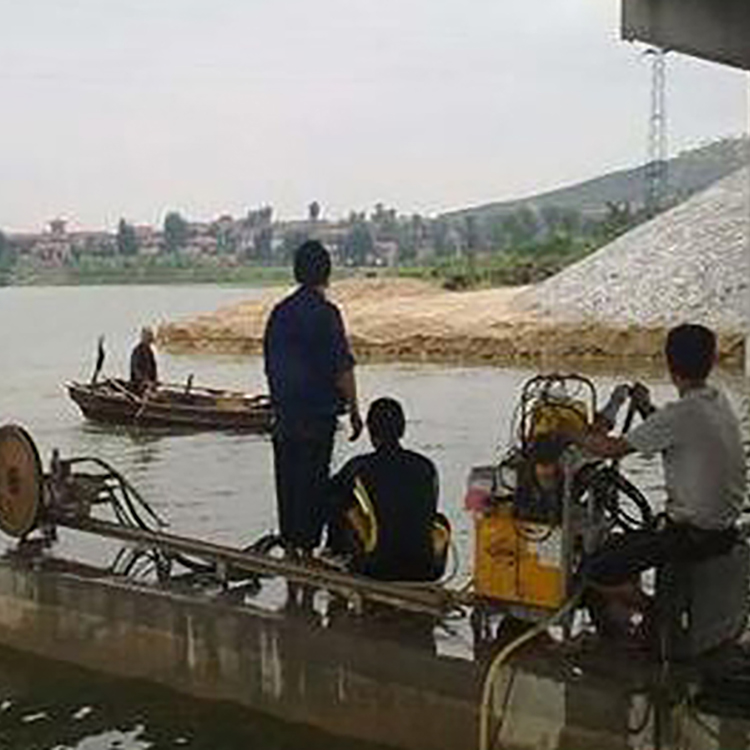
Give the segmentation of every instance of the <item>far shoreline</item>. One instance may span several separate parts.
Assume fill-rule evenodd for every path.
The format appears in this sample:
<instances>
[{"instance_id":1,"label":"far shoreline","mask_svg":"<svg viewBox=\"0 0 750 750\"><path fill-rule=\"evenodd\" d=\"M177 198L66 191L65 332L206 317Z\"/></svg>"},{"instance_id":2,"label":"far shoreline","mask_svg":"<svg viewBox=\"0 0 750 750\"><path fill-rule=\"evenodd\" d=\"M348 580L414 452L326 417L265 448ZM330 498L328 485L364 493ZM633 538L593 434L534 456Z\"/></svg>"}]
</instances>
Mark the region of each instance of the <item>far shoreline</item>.
<instances>
[{"instance_id":1,"label":"far shoreline","mask_svg":"<svg viewBox=\"0 0 750 750\"><path fill-rule=\"evenodd\" d=\"M210 284L220 286L229 286L255 288L273 287L293 282L289 268L261 267L215 268L207 267L191 267L179 269L162 269L156 270L135 266L105 272L99 271L88 273L70 267L33 269L4 278L0 277L0 288L8 288L53 286L127 286L138 285L149 286Z\"/></svg>"},{"instance_id":2,"label":"far shoreline","mask_svg":"<svg viewBox=\"0 0 750 750\"><path fill-rule=\"evenodd\" d=\"M593 320L554 320L518 308L516 298L526 287L484 289L469 291L447 291L427 282L386 277L374 279L350 279L333 283L330 297L342 308L354 353L359 362L390 362L506 366L558 370L575 368L598 373L632 370L658 372L664 369L662 350L668 326L620 325ZM159 327L157 337L160 346L170 353L261 354L264 325L272 306L289 288L269 288L259 300L243 302ZM730 373L741 372L744 366L744 334L720 332L720 367Z\"/></svg>"}]
</instances>

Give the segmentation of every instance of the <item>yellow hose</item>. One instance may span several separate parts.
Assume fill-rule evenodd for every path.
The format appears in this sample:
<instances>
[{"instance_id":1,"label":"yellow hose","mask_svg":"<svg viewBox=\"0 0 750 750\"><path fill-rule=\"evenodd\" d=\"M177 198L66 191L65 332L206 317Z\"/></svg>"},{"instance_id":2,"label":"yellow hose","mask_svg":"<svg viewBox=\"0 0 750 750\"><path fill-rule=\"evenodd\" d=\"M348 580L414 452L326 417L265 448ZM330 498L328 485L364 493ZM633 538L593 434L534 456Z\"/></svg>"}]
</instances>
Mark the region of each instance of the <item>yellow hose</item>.
<instances>
[{"instance_id":1,"label":"yellow hose","mask_svg":"<svg viewBox=\"0 0 750 750\"><path fill-rule=\"evenodd\" d=\"M582 592L580 590L574 594L553 614L522 634L499 651L490 664L484 679L480 709L479 750L491 750L490 741L490 704L495 680L500 669L504 664L517 649L529 642L563 619L574 610L580 599Z\"/></svg>"},{"instance_id":2,"label":"yellow hose","mask_svg":"<svg viewBox=\"0 0 750 750\"><path fill-rule=\"evenodd\" d=\"M358 530L366 554L370 554L377 548L379 532L377 515L368 493L363 483L359 477L356 477L354 485L353 494L358 504L357 508L361 514L360 523Z\"/></svg>"}]
</instances>

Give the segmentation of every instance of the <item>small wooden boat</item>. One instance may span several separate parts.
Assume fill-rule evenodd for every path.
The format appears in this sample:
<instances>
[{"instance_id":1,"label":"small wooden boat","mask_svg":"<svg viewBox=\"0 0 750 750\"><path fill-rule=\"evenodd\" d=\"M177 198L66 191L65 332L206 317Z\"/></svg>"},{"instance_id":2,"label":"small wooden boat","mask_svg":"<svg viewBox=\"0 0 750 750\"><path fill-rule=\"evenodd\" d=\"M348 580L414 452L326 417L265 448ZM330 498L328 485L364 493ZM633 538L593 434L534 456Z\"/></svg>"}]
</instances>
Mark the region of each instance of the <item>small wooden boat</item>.
<instances>
[{"instance_id":1,"label":"small wooden boat","mask_svg":"<svg viewBox=\"0 0 750 750\"><path fill-rule=\"evenodd\" d=\"M271 430L272 414L270 399L264 395L251 395L240 392L202 387L192 387L190 380L186 386L178 385L160 384L156 390L143 395L135 394L124 380L110 378L92 383L68 382L66 386L69 396L78 406L85 417L93 421L122 425L181 428L201 430L233 430L262 433Z\"/></svg>"}]
</instances>

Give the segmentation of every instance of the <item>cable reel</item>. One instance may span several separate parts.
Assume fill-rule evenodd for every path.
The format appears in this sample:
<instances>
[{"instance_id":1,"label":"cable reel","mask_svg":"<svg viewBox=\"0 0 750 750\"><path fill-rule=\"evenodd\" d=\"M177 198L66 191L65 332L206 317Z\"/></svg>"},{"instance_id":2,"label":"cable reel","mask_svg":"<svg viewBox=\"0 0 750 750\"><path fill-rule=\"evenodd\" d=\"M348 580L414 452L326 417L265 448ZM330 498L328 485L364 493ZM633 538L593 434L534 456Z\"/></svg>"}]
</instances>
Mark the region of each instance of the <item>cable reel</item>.
<instances>
[{"instance_id":1,"label":"cable reel","mask_svg":"<svg viewBox=\"0 0 750 750\"><path fill-rule=\"evenodd\" d=\"M23 538L38 525L43 506L44 494L44 476L38 451L31 437L22 427L15 425L0 426L0 530L13 537Z\"/></svg>"},{"instance_id":2,"label":"cable reel","mask_svg":"<svg viewBox=\"0 0 750 750\"><path fill-rule=\"evenodd\" d=\"M57 523L74 528L83 524L91 517L94 508L102 508L117 525L149 532L157 531L167 525L127 479L111 465L99 458L87 456L61 459L58 450L53 451L48 474L44 473L38 450L29 433L18 425L0 426L0 530L23 543L32 531L41 530L45 544L50 545L57 539L56 529ZM257 582L258 576L241 571L229 570L222 576L215 561L198 559L177 552L168 554L155 547L137 546L120 550L111 566L112 573L134 578L155 572L161 582L173 578L172 563L178 563L192 576ZM278 541L274 538L264 537L250 550L269 553Z\"/></svg>"}]
</instances>

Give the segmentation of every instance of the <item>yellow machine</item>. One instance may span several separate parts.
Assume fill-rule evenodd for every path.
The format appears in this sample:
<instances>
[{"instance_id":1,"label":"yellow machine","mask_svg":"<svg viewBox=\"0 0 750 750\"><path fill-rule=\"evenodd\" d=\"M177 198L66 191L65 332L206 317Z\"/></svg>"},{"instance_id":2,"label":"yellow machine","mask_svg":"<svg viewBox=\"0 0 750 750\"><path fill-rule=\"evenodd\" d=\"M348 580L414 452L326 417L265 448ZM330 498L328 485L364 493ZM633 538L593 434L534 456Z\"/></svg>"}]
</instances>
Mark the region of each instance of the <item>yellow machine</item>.
<instances>
[{"instance_id":1,"label":"yellow machine","mask_svg":"<svg viewBox=\"0 0 750 750\"><path fill-rule=\"evenodd\" d=\"M554 437L567 431L584 429L590 422L589 408L586 403L580 400L561 400L541 401L533 406L529 423L528 440L537 440L550 437Z\"/></svg>"},{"instance_id":2,"label":"yellow machine","mask_svg":"<svg viewBox=\"0 0 750 750\"><path fill-rule=\"evenodd\" d=\"M524 386L520 411L520 422L513 446L498 466L475 469L470 480L469 492L480 499L473 509L475 513L474 588L477 594L488 601L520 606L530 610L554 610L561 606L567 597L572 560L573 519L565 510L565 472L562 458L564 447L562 436L571 431L584 429L595 413L595 391L589 381L575 376L563 377L535 377ZM579 397L588 389L588 399Z\"/></svg>"},{"instance_id":3,"label":"yellow machine","mask_svg":"<svg viewBox=\"0 0 750 750\"><path fill-rule=\"evenodd\" d=\"M514 518L511 504L503 504L477 519L475 527L475 561L474 576L475 590L479 595L492 599L535 607L557 609L566 598L565 578L561 528L540 524L531 524L518 521Z\"/></svg>"}]
</instances>

